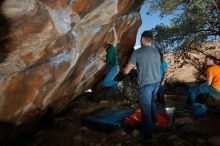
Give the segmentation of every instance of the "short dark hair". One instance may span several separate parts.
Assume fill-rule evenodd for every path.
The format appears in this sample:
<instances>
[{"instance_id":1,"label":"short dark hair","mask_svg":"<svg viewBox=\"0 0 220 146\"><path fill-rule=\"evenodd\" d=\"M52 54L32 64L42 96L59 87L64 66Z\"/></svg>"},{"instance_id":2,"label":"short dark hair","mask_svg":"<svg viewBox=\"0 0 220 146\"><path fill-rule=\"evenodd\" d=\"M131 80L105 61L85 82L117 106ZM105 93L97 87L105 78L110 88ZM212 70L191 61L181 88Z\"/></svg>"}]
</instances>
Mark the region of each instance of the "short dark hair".
<instances>
[{"instance_id":1,"label":"short dark hair","mask_svg":"<svg viewBox=\"0 0 220 146\"><path fill-rule=\"evenodd\" d=\"M213 56L209 55L208 54L205 58L207 59L208 58L214 61L217 59Z\"/></svg>"},{"instance_id":2,"label":"short dark hair","mask_svg":"<svg viewBox=\"0 0 220 146\"><path fill-rule=\"evenodd\" d=\"M152 31L144 31L141 36L142 38L149 39L153 40L153 35Z\"/></svg>"},{"instance_id":3,"label":"short dark hair","mask_svg":"<svg viewBox=\"0 0 220 146\"><path fill-rule=\"evenodd\" d=\"M216 64L217 64L217 60L214 56L208 55L204 58L208 59L207 58L211 60Z\"/></svg>"}]
</instances>

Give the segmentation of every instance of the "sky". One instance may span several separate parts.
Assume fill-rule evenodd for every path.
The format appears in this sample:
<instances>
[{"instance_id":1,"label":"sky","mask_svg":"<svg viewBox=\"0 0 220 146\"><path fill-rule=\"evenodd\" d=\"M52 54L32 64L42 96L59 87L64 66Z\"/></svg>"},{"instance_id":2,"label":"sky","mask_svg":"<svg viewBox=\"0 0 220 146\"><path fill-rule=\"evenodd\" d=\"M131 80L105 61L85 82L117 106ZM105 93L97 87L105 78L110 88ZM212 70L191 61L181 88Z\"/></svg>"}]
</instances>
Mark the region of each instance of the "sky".
<instances>
[{"instance_id":1,"label":"sky","mask_svg":"<svg viewBox=\"0 0 220 146\"><path fill-rule=\"evenodd\" d=\"M138 31L136 39L136 43L135 48L139 48L141 45L140 46L140 41L141 33L146 30L149 30L153 28L157 25L162 23L166 25L169 25L170 23L170 19L174 16L170 15L162 18L159 16L159 13L154 13L149 15L145 14L147 13L147 5L145 4L143 5L142 6L140 12L141 17L142 21L142 24Z\"/></svg>"}]
</instances>

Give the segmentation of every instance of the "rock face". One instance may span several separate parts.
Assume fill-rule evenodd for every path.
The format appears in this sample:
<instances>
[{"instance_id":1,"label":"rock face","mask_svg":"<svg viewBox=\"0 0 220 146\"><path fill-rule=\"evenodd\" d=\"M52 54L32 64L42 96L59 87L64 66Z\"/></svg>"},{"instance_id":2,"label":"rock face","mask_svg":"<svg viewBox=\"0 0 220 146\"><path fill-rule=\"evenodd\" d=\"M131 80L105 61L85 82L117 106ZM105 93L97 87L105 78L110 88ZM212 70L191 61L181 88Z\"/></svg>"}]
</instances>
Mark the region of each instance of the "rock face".
<instances>
[{"instance_id":1,"label":"rock face","mask_svg":"<svg viewBox=\"0 0 220 146\"><path fill-rule=\"evenodd\" d=\"M109 30L115 22L116 29L120 42L117 47L118 54L122 64L124 63L135 42L136 32L140 25L140 17L138 12L143 0L98 0L94 1L90 0L4 0L0 2L1 13L0 18L1 25L0 38L1 49L0 56L0 121L20 124L33 118L42 116L45 112L56 113L63 109L68 102L86 90L92 87L106 72L106 64L101 60L105 55L105 51L101 49L104 44L113 40L113 34Z\"/></svg>"}]
</instances>

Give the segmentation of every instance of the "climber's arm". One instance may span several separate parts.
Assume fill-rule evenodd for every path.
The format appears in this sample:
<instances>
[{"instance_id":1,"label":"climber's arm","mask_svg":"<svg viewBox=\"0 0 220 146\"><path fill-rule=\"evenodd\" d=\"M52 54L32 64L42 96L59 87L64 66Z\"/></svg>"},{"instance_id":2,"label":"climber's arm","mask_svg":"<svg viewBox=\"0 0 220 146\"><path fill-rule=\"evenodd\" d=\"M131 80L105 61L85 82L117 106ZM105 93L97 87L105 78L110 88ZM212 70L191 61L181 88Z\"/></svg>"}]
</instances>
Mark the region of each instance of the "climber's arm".
<instances>
[{"instance_id":1,"label":"climber's arm","mask_svg":"<svg viewBox=\"0 0 220 146\"><path fill-rule=\"evenodd\" d=\"M116 47L118 42L118 38L115 27L113 27L113 31L114 37L113 46Z\"/></svg>"},{"instance_id":2,"label":"climber's arm","mask_svg":"<svg viewBox=\"0 0 220 146\"><path fill-rule=\"evenodd\" d=\"M210 85L212 84L213 78L213 71L209 69L211 68L208 68L206 74L207 72L207 85L211 86Z\"/></svg>"}]
</instances>

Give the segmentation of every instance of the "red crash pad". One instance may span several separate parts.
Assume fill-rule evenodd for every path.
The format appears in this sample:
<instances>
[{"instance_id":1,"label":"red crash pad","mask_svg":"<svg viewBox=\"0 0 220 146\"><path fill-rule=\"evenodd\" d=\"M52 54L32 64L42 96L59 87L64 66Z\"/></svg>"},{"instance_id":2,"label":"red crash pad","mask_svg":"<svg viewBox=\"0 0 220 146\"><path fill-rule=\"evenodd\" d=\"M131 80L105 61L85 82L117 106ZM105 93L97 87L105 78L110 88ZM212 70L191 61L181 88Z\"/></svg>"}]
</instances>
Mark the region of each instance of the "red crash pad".
<instances>
[{"instance_id":1,"label":"red crash pad","mask_svg":"<svg viewBox=\"0 0 220 146\"><path fill-rule=\"evenodd\" d=\"M169 128L171 124L169 123L172 121L172 117L166 114L167 113L162 113L161 112L157 113L158 128L164 129ZM134 126L138 124L139 123L141 123L141 110L139 107L132 115L124 119L123 122L125 125Z\"/></svg>"}]
</instances>

